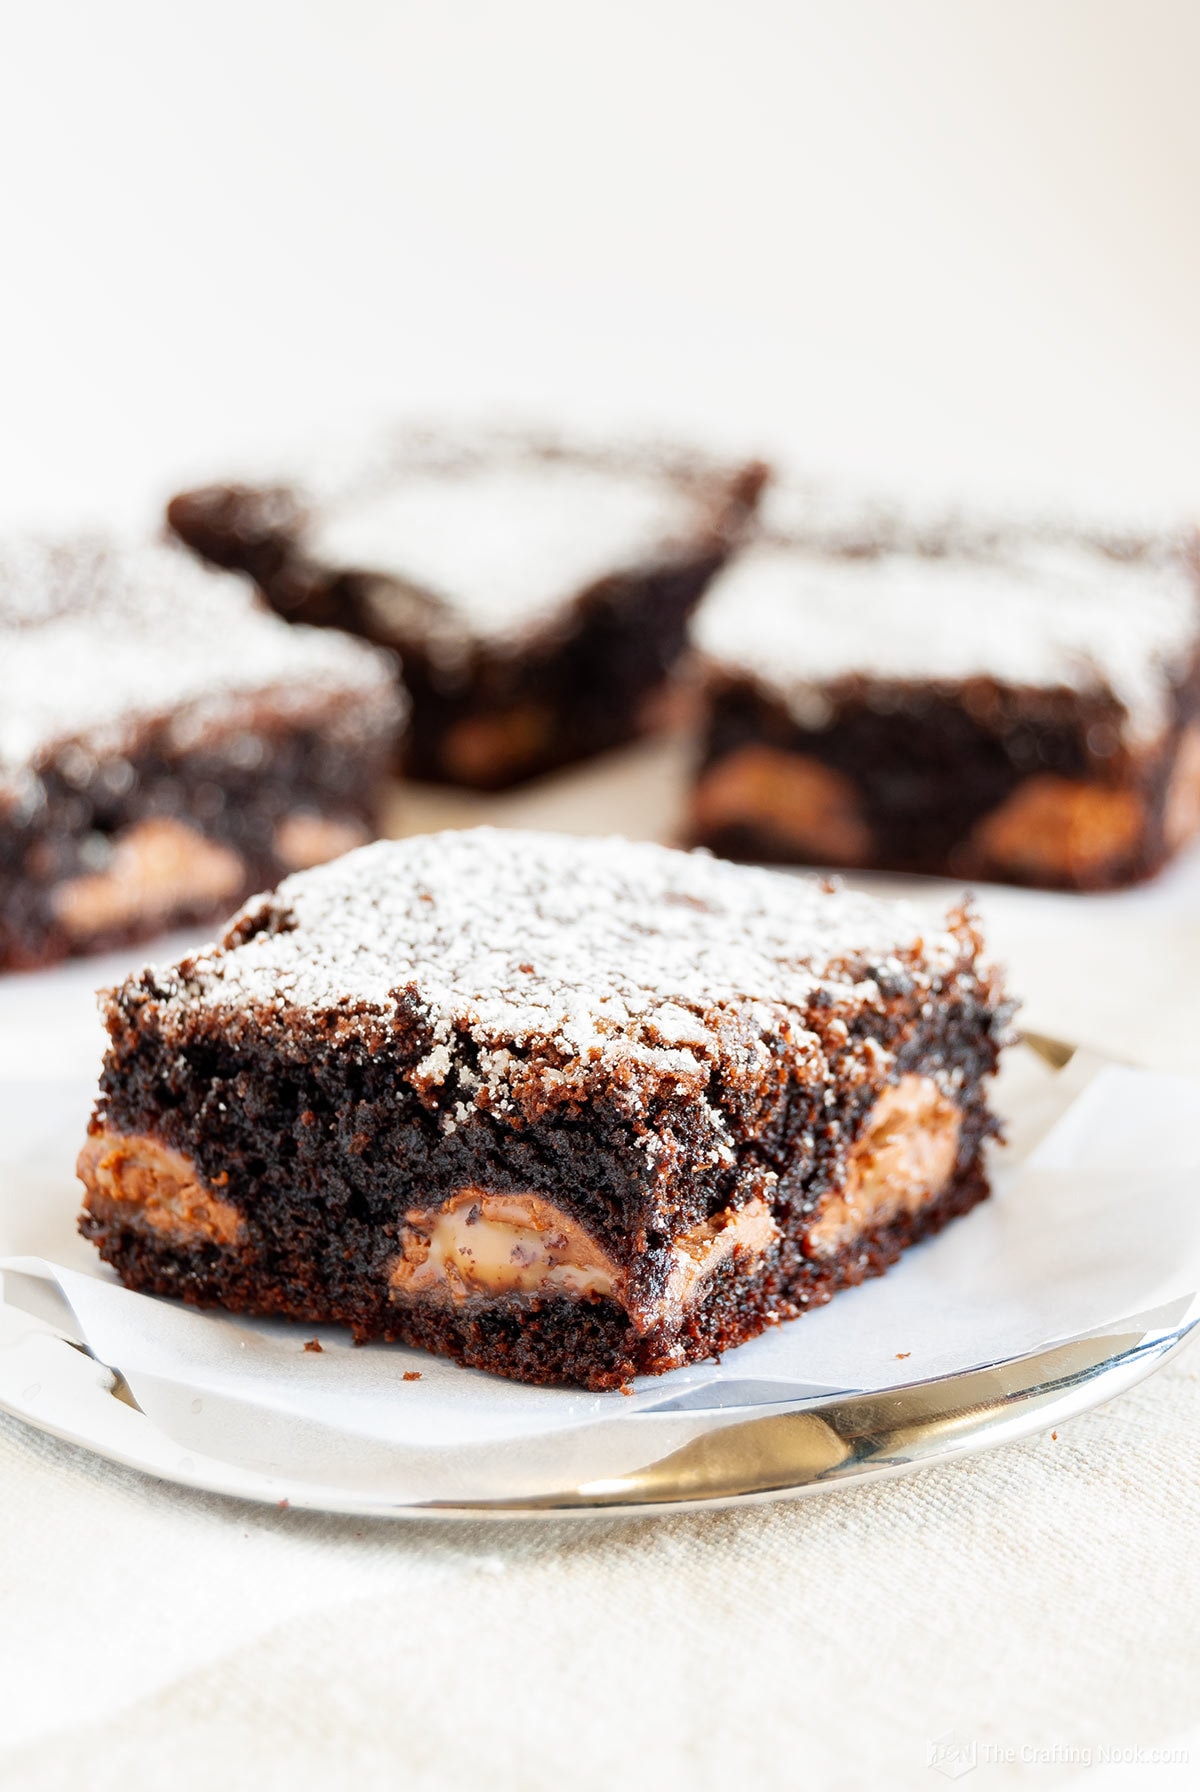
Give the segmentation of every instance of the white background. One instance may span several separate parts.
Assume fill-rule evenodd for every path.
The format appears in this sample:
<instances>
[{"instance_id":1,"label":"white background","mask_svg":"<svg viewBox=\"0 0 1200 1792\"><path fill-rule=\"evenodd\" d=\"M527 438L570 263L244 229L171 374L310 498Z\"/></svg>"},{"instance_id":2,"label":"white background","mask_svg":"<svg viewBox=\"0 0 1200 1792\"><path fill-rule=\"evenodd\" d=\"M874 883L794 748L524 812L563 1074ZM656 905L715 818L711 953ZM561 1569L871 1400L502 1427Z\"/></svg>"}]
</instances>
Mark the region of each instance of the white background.
<instances>
[{"instance_id":1,"label":"white background","mask_svg":"<svg viewBox=\"0 0 1200 1792\"><path fill-rule=\"evenodd\" d=\"M327 426L404 408L507 406L673 426L787 447L814 464L876 469L882 476L1146 505L1200 502L1200 8L1191 0L613 0L589 6L562 0L324 0L16 5L0 7L0 516L143 514L171 479L271 447L304 447Z\"/></svg>"}]
</instances>

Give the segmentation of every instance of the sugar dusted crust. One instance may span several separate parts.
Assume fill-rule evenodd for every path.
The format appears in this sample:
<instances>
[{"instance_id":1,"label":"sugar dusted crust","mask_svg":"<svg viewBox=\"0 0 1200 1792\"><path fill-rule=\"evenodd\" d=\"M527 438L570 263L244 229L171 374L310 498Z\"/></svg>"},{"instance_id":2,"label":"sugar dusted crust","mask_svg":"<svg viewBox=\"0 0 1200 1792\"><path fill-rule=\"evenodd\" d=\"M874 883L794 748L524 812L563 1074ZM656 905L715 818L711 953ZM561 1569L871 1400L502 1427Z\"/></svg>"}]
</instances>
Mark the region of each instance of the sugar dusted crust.
<instances>
[{"instance_id":1,"label":"sugar dusted crust","mask_svg":"<svg viewBox=\"0 0 1200 1792\"><path fill-rule=\"evenodd\" d=\"M74 742L83 756L123 752L147 720L170 716L181 745L243 722L247 700L268 697L282 719L346 696L380 710L395 729L403 712L390 662L365 644L287 627L254 603L252 590L242 578L205 570L175 547L83 536L62 542L29 538L0 548L0 778L22 774L58 742Z\"/></svg>"},{"instance_id":2,"label":"sugar dusted crust","mask_svg":"<svg viewBox=\"0 0 1200 1792\"><path fill-rule=\"evenodd\" d=\"M372 1040L391 1027L413 1028L425 1045L408 1078L444 1128L453 1129L471 1108L536 1111L576 1099L600 1078L618 1078L621 1095L704 1088L721 1064L737 1065L766 1050L757 1034L769 1027L803 1051L801 1020L816 999L845 999L881 974L931 983L950 972L964 952L963 923L931 931L904 905L648 844L478 829L375 844L285 883L235 916L220 946L152 977L157 1022L165 1035L188 1033L199 1015L250 1016L270 1036L287 1038L300 1014L333 1016L339 1031Z\"/></svg>"},{"instance_id":3,"label":"sugar dusted crust","mask_svg":"<svg viewBox=\"0 0 1200 1792\"><path fill-rule=\"evenodd\" d=\"M399 429L363 451L326 463L289 487L228 486L179 496L169 509L172 526L201 549L213 530L232 546L237 538L276 540L299 576L353 574L366 579L367 633L381 639L426 635L432 656L452 672L470 638L513 649L590 588L626 573L693 556L706 537L716 544L736 529L740 512L751 507L766 470L712 460L698 453L645 443L608 447L518 431L486 429L467 434Z\"/></svg>"},{"instance_id":4,"label":"sugar dusted crust","mask_svg":"<svg viewBox=\"0 0 1200 1792\"><path fill-rule=\"evenodd\" d=\"M704 510L688 485L636 467L524 454L448 469L414 467L408 475L372 484L315 509L301 537L304 552L319 563L368 571L381 580L372 600L386 629L395 585L419 588L445 604L459 630L498 640L524 632L601 579L679 551L705 524ZM453 654L450 630L440 651Z\"/></svg>"},{"instance_id":5,"label":"sugar dusted crust","mask_svg":"<svg viewBox=\"0 0 1200 1792\"><path fill-rule=\"evenodd\" d=\"M1079 541L1047 542L1017 537L986 552L823 554L796 544L763 544L749 551L717 581L698 613L693 634L702 653L719 666L736 669L782 695L802 721L830 704L830 687L862 676L881 683L956 686L980 677L1018 688L1111 693L1122 708L1124 732L1137 743L1158 738L1171 715L1171 689L1185 676L1200 641L1200 597L1194 568L1183 553L1160 549L1132 559L1115 558L1098 546Z\"/></svg>"}]
</instances>

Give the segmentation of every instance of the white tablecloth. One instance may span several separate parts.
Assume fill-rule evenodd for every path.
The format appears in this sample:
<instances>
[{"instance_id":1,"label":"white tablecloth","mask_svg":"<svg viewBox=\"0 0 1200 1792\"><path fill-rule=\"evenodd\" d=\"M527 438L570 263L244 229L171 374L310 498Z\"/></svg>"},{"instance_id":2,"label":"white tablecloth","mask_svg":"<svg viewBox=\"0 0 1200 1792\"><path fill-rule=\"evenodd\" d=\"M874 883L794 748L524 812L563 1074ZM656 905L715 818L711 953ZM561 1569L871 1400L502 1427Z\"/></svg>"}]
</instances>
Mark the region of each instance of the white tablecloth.
<instances>
[{"instance_id":1,"label":"white tablecloth","mask_svg":"<svg viewBox=\"0 0 1200 1792\"><path fill-rule=\"evenodd\" d=\"M1038 1440L905 1480L744 1512L616 1524L483 1525L367 1524L242 1507L188 1495L109 1468L12 1424L0 1425L6 1656L0 1783L29 1792L235 1785L262 1788L564 1788L937 1786L926 1751L947 1732L1000 1749L1154 1747L1195 1722L1200 1654L1196 1491L1200 1483L1200 1362L1194 1352L1120 1400ZM983 1766L971 1784L1007 1783L1027 1768Z\"/></svg>"}]
</instances>

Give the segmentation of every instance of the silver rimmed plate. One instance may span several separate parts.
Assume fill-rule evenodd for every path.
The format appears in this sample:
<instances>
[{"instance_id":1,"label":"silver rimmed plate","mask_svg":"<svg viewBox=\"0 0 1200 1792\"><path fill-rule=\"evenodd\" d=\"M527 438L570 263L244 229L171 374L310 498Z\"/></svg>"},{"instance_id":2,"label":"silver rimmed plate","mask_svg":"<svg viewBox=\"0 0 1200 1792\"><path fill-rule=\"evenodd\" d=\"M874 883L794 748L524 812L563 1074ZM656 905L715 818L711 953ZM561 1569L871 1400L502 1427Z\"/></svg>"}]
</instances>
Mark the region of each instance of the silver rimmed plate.
<instances>
[{"instance_id":1,"label":"silver rimmed plate","mask_svg":"<svg viewBox=\"0 0 1200 1792\"><path fill-rule=\"evenodd\" d=\"M737 1409L726 1409L727 1424L616 1479L586 1482L530 1497L409 1503L379 1493L261 1473L188 1452L154 1427L133 1401L121 1377L74 1346L48 1334L0 1337L0 1408L50 1434L93 1451L106 1459L189 1488L255 1501L363 1516L483 1518L663 1513L809 1495L870 1478L895 1475L1014 1441L1066 1420L1131 1388L1180 1348L1200 1322L1188 1301L1033 1355L928 1382L739 1417ZM645 1430L652 1455L654 1430L669 1423L650 1412L619 1422Z\"/></svg>"}]
</instances>

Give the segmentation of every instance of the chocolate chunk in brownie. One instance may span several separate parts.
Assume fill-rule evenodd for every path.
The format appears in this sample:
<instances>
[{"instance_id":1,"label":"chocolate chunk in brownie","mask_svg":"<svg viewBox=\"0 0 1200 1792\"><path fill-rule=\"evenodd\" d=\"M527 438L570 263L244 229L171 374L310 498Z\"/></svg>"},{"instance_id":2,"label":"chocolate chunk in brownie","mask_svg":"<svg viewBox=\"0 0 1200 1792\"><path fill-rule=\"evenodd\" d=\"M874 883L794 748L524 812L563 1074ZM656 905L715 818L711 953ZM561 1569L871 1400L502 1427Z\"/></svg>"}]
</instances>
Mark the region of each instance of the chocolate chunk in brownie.
<instances>
[{"instance_id":1,"label":"chocolate chunk in brownie","mask_svg":"<svg viewBox=\"0 0 1200 1792\"><path fill-rule=\"evenodd\" d=\"M137 974L106 998L110 1047L80 1172L88 1191L82 1226L129 1286L240 1311L349 1324L359 1338L401 1339L514 1378L607 1388L721 1351L887 1267L902 1250L987 1194L983 1146L996 1127L985 1098L1010 1010L967 913L931 929L909 910L827 885L631 842L474 830L377 844L294 878L244 908L218 945L178 964Z\"/></svg>"},{"instance_id":2,"label":"chocolate chunk in brownie","mask_svg":"<svg viewBox=\"0 0 1200 1792\"><path fill-rule=\"evenodd\" d=\"M261 607L246 579L204 569L177 547L82 538L65 542L15 541L0 550L0 969L31 966L137 937L177 922L221 917L256 889L373 837L377 791L402 707L394 667L386 654L312 630L292 630Z\"/></svg>"},{"instance_id":3,"label":"chocolate chunk in brownie","mask_svg":"<svg viewBox=\"0 0 1200 1792\"><path fill-rule=\"evenodd\" d=\"M946 522L942 532L906 530L892 517L865 529L761 541L717 582L695 620L694 636L703 660L705 739L692 799L690 837L734 857L896 870L1084 889L1126 884L1155 872L1200 826L1200 609L1194 560L1183 540Z\"/></svg>"},{"instance_id":4,"label":"chocolate chunk in brownie","mask_svg":"<svg viewBox=\"0 0 1200 1792\"><path fill-rule=\"evenodd\" d=\"M210 561L251 572L278 613L291 619L341 628L400 651L413 704L401 760L410 776L481 788L500 788L628 741L656 721L671 671L683 651L688 615L741 536L766 474L760 464L724 465L674 451L573 449L547 440L496 432L469 440L414 434L400 435L360 464L297 486L213 486L178 495L167 508L170 524L184 541Z\"/></svg>"}]
</instances>

